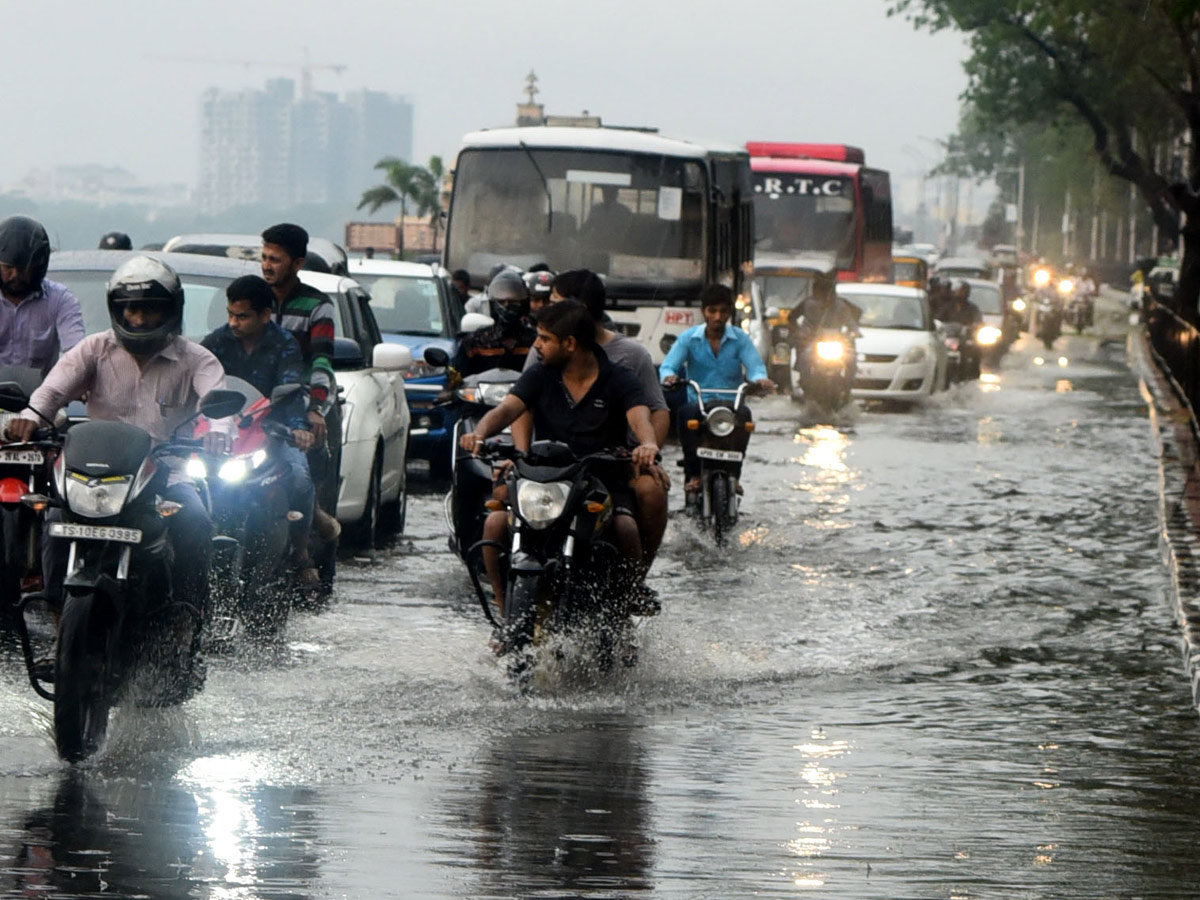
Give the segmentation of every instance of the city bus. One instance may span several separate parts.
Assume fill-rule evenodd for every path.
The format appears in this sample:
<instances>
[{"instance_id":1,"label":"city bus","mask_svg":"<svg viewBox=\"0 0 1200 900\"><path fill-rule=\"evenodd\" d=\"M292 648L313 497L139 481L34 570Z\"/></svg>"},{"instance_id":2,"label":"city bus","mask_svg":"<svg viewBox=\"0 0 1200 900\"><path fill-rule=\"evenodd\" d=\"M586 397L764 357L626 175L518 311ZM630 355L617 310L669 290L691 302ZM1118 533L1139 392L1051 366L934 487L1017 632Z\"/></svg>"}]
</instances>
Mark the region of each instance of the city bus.
<instances>
[{"instance_id":1,"label":"city bus","mask_svg":"<svg viewBox=\"0 0 1200 900\"><path fill-rule=\"evenodd\" d=\"M892 281L892 202L889 173L867 167L862 149L845 145L763 142L747 142L753 181L757 234L756 261L779 263L794 259L823 260L826 270L836 269L839 281Z\"/></svg>"},{"instance_id":2,"label":"city bus","mask_svg":"<svg viewBox=\"0 0 1200 900\"><path fill-rule=\"evenodd\" d=\"M622 331L640 341L660 363L678 333L703 321L695 302L702 287L719 282L739 293L752 267L754 210L748 153L739 147L673 139L651 130L603 127L591 118L586 125L540 125L480 131L466 135L456 160L444 252L445 267L469 271L473 288L483 288L489 273L499 263L527 268L541 262L556 272L577 268L589 268L604 277L612 317Z\"/></svg>"}]
</instances>

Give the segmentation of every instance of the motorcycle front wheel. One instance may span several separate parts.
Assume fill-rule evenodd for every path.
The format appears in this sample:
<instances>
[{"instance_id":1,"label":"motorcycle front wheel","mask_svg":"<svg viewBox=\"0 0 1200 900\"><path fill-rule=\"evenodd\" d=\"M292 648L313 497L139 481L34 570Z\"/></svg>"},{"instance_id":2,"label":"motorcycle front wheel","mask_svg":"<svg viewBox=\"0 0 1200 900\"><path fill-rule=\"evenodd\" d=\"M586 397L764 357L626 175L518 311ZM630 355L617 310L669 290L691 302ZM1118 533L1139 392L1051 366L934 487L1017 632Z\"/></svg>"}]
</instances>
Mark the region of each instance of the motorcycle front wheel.
<instances>
[{"instance_id":1,"label":"motorcycle front wheel","mask_svg":"<svg viewBox=\"0 0 1200 900\"><path fill-rule=\"evenodd\" d=\"M713 532L715 541L720 546L724 545L729 531L734 524L730 512L730 484L727 476L723 471L713 474L709 488Z\"/></svg>"},{"instance_id":2,"label":"motorcycle front wheel","mask_svg":"<svg viewBox=\"0 0 1200 900\"><path fill-rule=\"evenodd\" d=\"M105 738L109 714L109 705L106 688L105 627L94 619L95 598L91 595L67 598L60 622L54 684L54 727L56 746L60 758L72 763L82 761L97 751Z\"/></svg>"}]
</instances>

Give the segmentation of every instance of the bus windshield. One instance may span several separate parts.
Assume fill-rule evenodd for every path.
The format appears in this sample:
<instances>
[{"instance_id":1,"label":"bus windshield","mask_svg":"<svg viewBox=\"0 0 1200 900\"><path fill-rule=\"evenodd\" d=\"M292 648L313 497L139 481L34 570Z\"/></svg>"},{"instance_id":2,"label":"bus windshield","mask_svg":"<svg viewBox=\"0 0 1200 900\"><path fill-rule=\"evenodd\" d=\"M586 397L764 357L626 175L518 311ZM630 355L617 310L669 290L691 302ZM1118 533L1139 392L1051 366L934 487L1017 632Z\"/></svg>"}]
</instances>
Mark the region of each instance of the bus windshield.
<instances>
[{"instance_id":1,"label":"bus windshield","mask_svg":"<svg viewBox=\"0 0 1200 900\"><path fill-rule=\"evenodd\" d=\"M525 268L542 261L555 271L585 267L605 276L610 295L626 287L643 288L662 286L681 288L700 284L704 280L706 180L700 161L659 155L589 150L568 150L519 147L467 149L460 155L456 170L446 256L449 269L466 268L477 285L498 262Z\"/></svg>"},{"instance_id":2,"label":"bus windshield","mask_svg":"<svg viewBox=\"0 0 1200 900\"><path fill-rule=\"evenodd\" d=\"M837 269L851 270L855 268L856 227L854 182L850 178L783 173L754 172L753 176L756 230L757 236L756 259L828 256Z\"/></svg>"}]
</instances>

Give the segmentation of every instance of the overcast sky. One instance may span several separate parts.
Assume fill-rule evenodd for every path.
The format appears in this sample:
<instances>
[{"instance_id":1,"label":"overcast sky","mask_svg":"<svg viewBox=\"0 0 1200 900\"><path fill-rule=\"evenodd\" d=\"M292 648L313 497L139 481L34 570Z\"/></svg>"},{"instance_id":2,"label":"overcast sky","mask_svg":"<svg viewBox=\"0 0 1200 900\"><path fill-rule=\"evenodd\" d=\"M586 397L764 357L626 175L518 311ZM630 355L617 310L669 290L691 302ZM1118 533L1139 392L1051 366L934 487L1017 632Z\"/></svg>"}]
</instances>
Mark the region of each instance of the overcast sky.
<instances>
[{"instance_id":1,"label":"overcast sky","mask_svg":"<svg viewBox=\"0 0 1200 900\"><path fill-rule=\"evenodd\" d=\"M859 144L872 164L892 170L897 181L936 161L937 151L931 140L954 131L966 44L959 35L916 32L906 20L886 17L888 0L619 0L575 4L561 0L387 0L268 3L222 0L188 4L159 0L106 3L0 0L0 6L19 10L20 36L4 40L6 129L0 145L0 183L47 165L97 162L122 165L146 181L196 181L198 96L206 87L260 87L268 77L299 75L299 67L239 64L240 59L298 65L307 46L312 61L346 65L345 72L315 71L315 88L341 92L366 88L408 95L415 108L414 154L420 162L437 153L451 161L463 133L481 127L510 124L528 72L536 69L547 112L563 114L588 110L613 123L657 126L665 133L742 142L754 139L821 141Z\"/></svg>"}]
</instances>

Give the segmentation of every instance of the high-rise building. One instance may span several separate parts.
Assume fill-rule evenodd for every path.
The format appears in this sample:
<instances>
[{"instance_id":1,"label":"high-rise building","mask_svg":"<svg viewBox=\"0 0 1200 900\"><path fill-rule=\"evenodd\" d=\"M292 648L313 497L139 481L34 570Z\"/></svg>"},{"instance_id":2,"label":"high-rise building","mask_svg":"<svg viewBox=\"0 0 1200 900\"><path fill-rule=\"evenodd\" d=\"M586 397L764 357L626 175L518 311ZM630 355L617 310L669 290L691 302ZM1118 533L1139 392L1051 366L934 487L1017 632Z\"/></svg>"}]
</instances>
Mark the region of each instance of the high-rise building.
<instances>
[{"instance_id":1,"label":"high-rise building","mask_svg":"<svg viewBox=\"0 0 1200 900\"><path fill-rule=\"evenodd\" d=\"M386 155L411 160L413 106L403 97L372 91L352 92L341 101L336 94L317 92L298 98L291 79L272 79L264 88L233 92L210 89L200 97L200 155L197 197L200 208L210 215L235 206L254 205L282 208L302 203L357 202L363 190L380 182L373 165Z\"/></svg>"}]
</instances>

